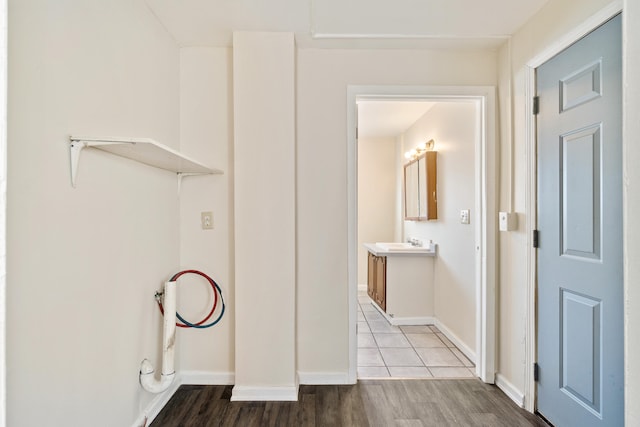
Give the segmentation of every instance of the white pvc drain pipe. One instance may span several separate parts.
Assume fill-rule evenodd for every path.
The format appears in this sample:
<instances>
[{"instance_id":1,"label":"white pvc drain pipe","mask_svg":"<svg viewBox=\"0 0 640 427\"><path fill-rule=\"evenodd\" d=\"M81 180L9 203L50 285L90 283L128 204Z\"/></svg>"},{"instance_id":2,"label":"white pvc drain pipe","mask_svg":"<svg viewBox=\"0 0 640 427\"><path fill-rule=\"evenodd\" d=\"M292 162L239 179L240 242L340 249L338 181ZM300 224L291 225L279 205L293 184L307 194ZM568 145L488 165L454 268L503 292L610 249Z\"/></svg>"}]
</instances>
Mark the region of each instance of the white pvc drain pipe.
<instances>
[{"instance_id":1,"label":"white pvc drain pipe","mask_svg":"<svg viewBox=\"0 0 640 427\"><path fill-rule=\"evenodd\" d=\"M163 295L164 316L163 327L162 356L162 370L160 380L155 379L153 364L147 359L144 359L141 364L139 377L140 383L145 390L154 393L159 393L167 390L173 381L175 376L175 371L174 367L175 355L176 317L176 281L170 281L165 283Z\"/></svg>"}]
</instances>

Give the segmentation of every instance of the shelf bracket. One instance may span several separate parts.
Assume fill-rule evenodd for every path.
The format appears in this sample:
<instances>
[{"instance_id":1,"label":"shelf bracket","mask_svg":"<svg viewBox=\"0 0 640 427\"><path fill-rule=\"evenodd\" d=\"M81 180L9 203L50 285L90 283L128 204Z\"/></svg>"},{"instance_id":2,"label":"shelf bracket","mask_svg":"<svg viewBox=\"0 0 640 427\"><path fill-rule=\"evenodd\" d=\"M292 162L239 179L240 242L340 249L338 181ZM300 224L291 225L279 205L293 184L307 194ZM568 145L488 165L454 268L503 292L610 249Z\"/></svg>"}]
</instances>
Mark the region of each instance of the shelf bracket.
<instances>
[{"instance_id":1,"label":"shelf bracket","mask_svg":"<svg viewBox=\"0 0 640 427\"><path fill-rule=\"evenodd\" d=\"M203 173L190 173L178 172L177 175L177 187L178 195L180 195L182 183L183 178L186 177L207 175Z\"/></svg>"},{"instance_id":2,"label":"shelf bracket","mask_svg":"<svg viewBox=\"0 0 640 427\"><path fill-rule=\"evenodd\" d=\"M76 180L79 162L81 150L86 147L86 143L82 141L72 141L70 145L70 153L71 179L72 187L75 188L76 186Z\"/></svg>"},{"instance_id":3,"label":"shelf bracket","mask_svg":"<svg viewBox=\"0 0 640 427\"><path fill-rule=\"evenodd\" d=\"M71 173L72 187L76 189L76 181L81 151L85 148L90 147L94 147L110 145L135 144L135 142L125 141L104 141L98 142L84 141L80 139L73 139L72 137L70 145Z\"/></svg>"}]
</instances>

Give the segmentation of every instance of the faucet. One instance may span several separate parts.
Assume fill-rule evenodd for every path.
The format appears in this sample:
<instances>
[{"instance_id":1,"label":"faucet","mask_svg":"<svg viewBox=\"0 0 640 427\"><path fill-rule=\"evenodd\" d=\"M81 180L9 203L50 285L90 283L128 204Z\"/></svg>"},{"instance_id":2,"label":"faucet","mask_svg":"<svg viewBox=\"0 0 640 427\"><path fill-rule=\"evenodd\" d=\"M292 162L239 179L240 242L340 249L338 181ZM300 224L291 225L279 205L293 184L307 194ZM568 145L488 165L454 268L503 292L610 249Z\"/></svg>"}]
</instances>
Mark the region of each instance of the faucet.
<instances>
[{"instance_id":1,"label":"faucet","mask_svg":"<svg viewBox=\"0 0 640 427\"><path fill-rule=\"evenodd\" d=\"M417 239L412 237L408 237L407 240L408 243L412 246L421 246L422 244L422 242L421 241Z\"/></svg>"}]
</instances>

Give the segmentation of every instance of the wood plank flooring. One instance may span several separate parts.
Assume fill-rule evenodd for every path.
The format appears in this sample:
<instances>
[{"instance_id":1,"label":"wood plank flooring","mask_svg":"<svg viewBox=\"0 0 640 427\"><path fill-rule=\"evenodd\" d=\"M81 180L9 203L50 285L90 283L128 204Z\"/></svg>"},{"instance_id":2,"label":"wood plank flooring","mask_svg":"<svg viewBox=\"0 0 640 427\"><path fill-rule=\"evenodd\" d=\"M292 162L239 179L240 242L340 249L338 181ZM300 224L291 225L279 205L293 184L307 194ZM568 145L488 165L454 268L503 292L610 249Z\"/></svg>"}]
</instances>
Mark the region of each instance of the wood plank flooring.
<instances>
[{"instance_id":1,"label":"wood plank flooring","mask_svg":"<svg viewBox=\"0 0 640 427\"><path fill-rule=\"evenodd\" d=\"M243 427L256 426L365 427L433 427L462 426L513 427L548 426L543 420L519 408L495 386L485 384L477 379L451 380L363 380L355 385L300 386L299 402L230 402L232 386L181 386L150 427L197 426L234 426Z\"/></svg>"}]
</instances>

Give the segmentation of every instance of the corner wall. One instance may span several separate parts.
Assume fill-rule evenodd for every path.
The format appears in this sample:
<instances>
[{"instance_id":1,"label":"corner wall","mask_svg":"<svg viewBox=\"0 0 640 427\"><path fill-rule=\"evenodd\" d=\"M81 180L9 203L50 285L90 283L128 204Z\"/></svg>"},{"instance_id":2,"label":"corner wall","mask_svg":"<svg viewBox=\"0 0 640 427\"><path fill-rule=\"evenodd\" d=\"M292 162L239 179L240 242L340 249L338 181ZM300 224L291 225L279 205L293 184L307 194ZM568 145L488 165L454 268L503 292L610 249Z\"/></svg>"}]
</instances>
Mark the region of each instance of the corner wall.
<instances>
[{"instance_id":1,"label":"corner wall","mask_svg":"<svg viewBox=\"0 0 640 427\"><path fill-rule=\"evenodd\" d=\"M404 221L404 240L409 237L415 237L427 243L431 240L438 245L434 266L434 299L435 317L469 349L475 354L476 344L476 303L475 232L477 225L475 221L475 146L480 130L477 126L477 108L475 102L439 102L406 131L403 136L404 145L403 152L416 147L419 143L434 139L437 153L437 185L438 219L431 221ZM459 219L460 209L470 209L471 224L461 224Z\"/></svg>"},{"instance_id":2,"label":"corner wall","mask_svg":"<svg viewBox=\"0 0 640 427\"><path fill-rule=\"evenodd\" d=\"M139 386L138 373L141 360L146 357L158 365L160 353L161 318L152 296L179 264L176 175L95 150L83 150L76 189L70 187L69 134L149 137L178 149L179 127L178 48L141 0L71 0L63 2L10 0L9 4L7 268L7 424L15 427L39 425L66 426L130 426L154 397Z\"/></svg>"},{"instance_id":3,"label":"corner wall","mask_svg":"<svg viewBox=\"0 0 640 427\"><path fill-rule=\"evenodd\" d=\"M297 400L296 349L296 262L295 101L295 49L293 33L235 32L233 58L235 229L235 310L236 314L235 357L236 379L231 400Z\"/></svg>"},{"instance_id":4,"label":"corner wall","mask_svg":"<svg viewBox=\"0 0 640 427\"><path fill-rule=\"evenodd\" d=\"M180 49L180 133L181 151L186 155L199 160L205 164L223 170L223 175L185 177L182 182L180 197L180 269L197 269L209 275L221 287L226 305L226 310L220 322L212 327L205 329L178 329L178 349L179 371L186 382L202 384L213 383L233 383L234 375L235 341L234 333L235 317L234 303L233 210L233 120L232 49L226 48L193 47ZM180 284L177 288L178 312L190 321L198 321L207 315L212 303L212 289L200 276L186 275L180 278ZM201 212L213 212L213 230L201 229Z\"/></svg>"},{"instance_id":5,"label":"corner wall","mask_svg":"<svg viewBox=\"0 0 640 427\"><path fill-rule=\"evenodd\" d=\"M363 243L386 242L395 241L394 237L396 213L396 176L397 172L396 157L396 143L395 138L359 138L358 143L358 284L367 284L367 269L368 251L364 248Z\"/></svg>"}]
</instances>

